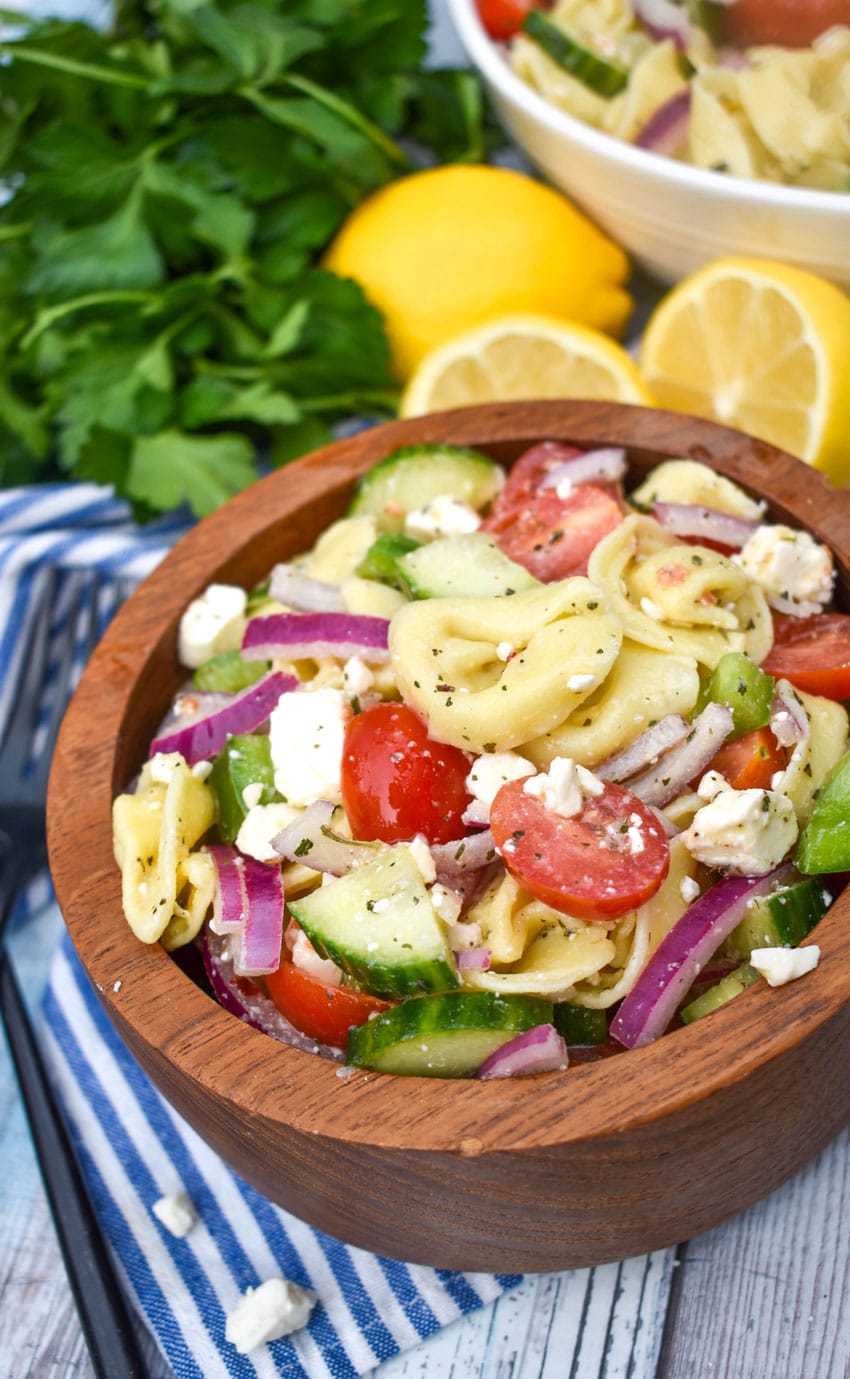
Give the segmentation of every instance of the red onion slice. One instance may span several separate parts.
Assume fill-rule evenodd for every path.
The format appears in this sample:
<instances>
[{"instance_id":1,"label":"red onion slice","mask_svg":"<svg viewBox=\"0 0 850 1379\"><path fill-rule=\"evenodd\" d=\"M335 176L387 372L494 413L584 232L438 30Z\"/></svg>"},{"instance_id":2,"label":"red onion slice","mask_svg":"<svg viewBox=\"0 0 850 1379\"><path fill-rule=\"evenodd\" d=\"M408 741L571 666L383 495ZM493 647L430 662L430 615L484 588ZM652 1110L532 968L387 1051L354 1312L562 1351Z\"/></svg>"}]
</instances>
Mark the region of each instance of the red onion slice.
<instances>
[{"instance_id":1,"label":"red onion slice","mask_svg":"<svg viewBox=\"0 0 850 1379\"><path fill-rule=\"evenodd\" d=\"M653 514L658 522L673 535L695 538L711 541L731 549L740 550L757 528L759 524L706 506L657 501L653 505Z\"/></svg>"},{"instance_id":2,"label":"red onion slice","mask_svg":"<svg viewBox=\"0 0 850 1379\"><path fill-rule=\"evenodd\" d=\"M455 953L456 966L459 971L489 971L492 959L492 954L490 949L482 947L461 949Z\"/></svg>"},{"instance_id":3,"label":"red onion slice","mask_svg":"<svg viewBox=\"0 0 850 1379\"><path fill-rule=\"evenodd\" d=\"M479 833L442 844L431 844L430 849L435 865L438 881L452 889L454 883L462 879L471 871L479 870L496 859L495 841L489 828Z\"/></svg>"},{"instance_id":4,"label":"red onion slice","mask_svg":"<svg viewBox=\"0 0 850 1379\"><path fill-rule=\"evenodd\" d=\"M807 714L792 685L786 679L780 679L776 684L769 725L780 746L792 747L811 734L811 725Z\"/></svg>"},{"instance_id":5,"label":"red onion slice","mask_svg":"<svg viewBox=\"0 0 850 1379\"><path fill-rule=\"evenodd\" d=\"M487 1058L477 1071L476 1077L482 1080L560 1070L568 1067L568 1053L565 1041L552 1024L544 1024L525 1031L504 1044Z\"/></svg>"},{"instance_id":6,"label":"red onion slice","mask_svg":"<svg viewBox=\"0 0 850 1379\"><path fill-rule=\"evenodd\" d=\"M242 655L246 660L319 658L330 656L345 658L357 656L369 661L386 661L389 657L387 638L389 621L378 617L340 613L279 613L251 619L247 624L242 644Z\"/></svg>"},{"instance_id":7,"label":"red onion slice","mask_svg":"<svg viewBox=\"0 0 850 1379\"><path fill-rule=\"evenodd\" d=\"M225 1010L245 1023L282 1042L312 1053L317 1053L338 1062L344 1061L344 1052L334 1047L317 1043L295 1028L279 1011L269 996L248 978L238 976L234 970L228 940L214 934L206 925L201 938L202 955L206 974L216 999Z\"/></svg>"},{"instance_id":8,"label":"red onion slice","mask_svg":"<svg viewBox=\"0 0 850 1379\"><path fill-rule=\"evenodd\" d=\"M345 612L345 607L339 586L311 578L291 564L279 563L273 567L270 575L269 590L270 597L299 611L326 612Z\"/></svg>"},{"instance_id":9,"label":"red onion slice","mask_svg":"<svg viewBox=\"0 0 850 1379\"><path fill-rule=\"evenodd\" d=\"M658 107L634 139L635 146L673 158L680 156L686 147L689 125L691 101L691 92L687 89L678 93Z\"/></svg>"},{"instance_id":10,"label":"red onion slice","mask_svg":"<svg viewBox=\"0 0 850 1379\"><path fill-rule=\"evenodd\" d=\"M733 713L727 704L709 703L693 721L687 739L664 754L659 763L639 776L628 781L628 789L645 803L656 808L662 808L684 790L688 783L702 774L733 729Z\"/></svg>"},{"instance_id":11,"label":"red onion slice","mask_svg":"<svg viewBox=\"0 0 850 1379\"><path fill-rule=\"evenodd\" d=\"M610 1035L629 1049L650 1043L662 1034L672 1019L680 1002L708 961L741 920L751 900L770 894L794 872L790 863L784 863L762 877L729 877L716 883L689 907L660 943L621 1006L610 1027Z\"/></svg>"},{"instance_id":12,"label":"red onion slice","mask_svg":"<svg viewBox=\"0 0 850 1379\"><path fill-rule=\"evenodd\" d=\"M222 936L238 932L243 927L247 912L247 902L243 861L242 857L235 848L216 844L205 849L213 859L216 870L216 887L210 926L217 935Z\"/></svg>"},{"instance_id":13,"label":"red onion slice","mask_svg":"<svg viewBox=\"0 0 850 1379\"><path fill-rule=\"evenodd\" d=\"M633 0L632 8L651 36L659 41L670 38L680 50L686 49L691 37L691 28L686 9L670 0Z\"/></svg>"},{"instance_id":14,"label":"red onion slice","mask_svg":"<svg viewBox=\"0 0 850 1379\"><path fill-rule=\"evenodd\" d=\"M570 456L548 470L540 484L541 489L556 487L564 481L574 484L591 483L601 481L616 482L624 477L627 469L626 454L625 449L618 447L605 447Z\"/></svg>"},{"instance_id":15,"label":"red onion slice","mask_svg":"<svg viewBox=\"0 0 850 1379\"><path fill-rule=\"evenodd\" d=\"M680 714L668 714L643 732L625 747L595 767L595 773L602 778L616 783L620 783L644 768L655 763L662 754L683 741L691 731L691 725Z\"/></svg>"},{"instance_id":16,"label":"red onion slice","mask_svg":"<svg viewBox=\"0 0 850 1379\"><path fill-rule=\"evenodd\" d=\"M336 876L342 876L363 863L371 860L381 844L369 841L351 841L334 833L331 826L335 805L327 801L315 801L298 817L271 840L273 849L288 862L300 862L313 870Z\"/></svg>"},{"instance_id":17,"label":"red onion slice","mask_svg":"<svg viewBox=\"0 0 850 1379\"><path fill-rule=\"evenodd\" d=\"M152 741L149 754L179 752L190 766L216 756L223 748L229 736L254 732L267 720L283 694L297 689L299 682L295 677L279 672L272 672L243 691L227 698L221 705L220 696L216 696L218 707L189 720L177 719L172 726Z\"/></svg>"},{"instance_id":18,"label":"red onion slice","mask_svg":"<svg viewBox=\"0 0 850 1379\"><path fill-rule=\"evenodd\" d=\"M282 875L278 866L261 863L250 857L243 857L246 906L245 924L233 935L231 942L234 970L237 975L252 977L276 971L280 963L283 938L284 908L284 892Z\"/></svg>"}]
</instances>

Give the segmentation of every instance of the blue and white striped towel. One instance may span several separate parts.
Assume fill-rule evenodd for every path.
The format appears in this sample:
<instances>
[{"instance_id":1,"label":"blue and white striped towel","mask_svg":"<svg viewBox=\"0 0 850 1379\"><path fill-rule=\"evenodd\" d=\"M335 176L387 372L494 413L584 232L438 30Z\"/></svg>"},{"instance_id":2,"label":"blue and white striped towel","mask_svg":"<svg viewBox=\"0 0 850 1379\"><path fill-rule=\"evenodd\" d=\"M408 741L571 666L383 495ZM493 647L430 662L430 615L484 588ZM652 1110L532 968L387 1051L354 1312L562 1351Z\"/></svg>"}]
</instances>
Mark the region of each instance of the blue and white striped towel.
<instances>
[{"instance_id":1,"label":"blue and white striped towel","mask_svg":"<svg viewBox=\"0 0 850 1379\"><path fill-rule=\"evenodd\" d=\"M47 1045L95 1208L137 1306L180 1379L268 1379L280 1375L338 1379L364 1373L459 1317L484 1305L519 1281L517 1276L451 1273L378 1258L314 1230L268 1202L235 1176L158 1094L112 1030L66 936L54 959L44 1006ZM124 505L96 485L57 486L0 492L0 728L16 681L22 633L45 591L51 567L59 574L52 591L54 624L58 632L81 582L100 578L99 607L103 626L134 583L154 567L186 525L174 516L139 530ZM225 1339L225 1319L245 1289L279 1273L315 1291L319 1298L308 1328L243 1358ZM150 1214L160 1196L183 1189L199 1211L199 1222L185 1239L175 1239ZM31 899L44 898L44 885L34 887Z\"/></svg>"}]
</instances>

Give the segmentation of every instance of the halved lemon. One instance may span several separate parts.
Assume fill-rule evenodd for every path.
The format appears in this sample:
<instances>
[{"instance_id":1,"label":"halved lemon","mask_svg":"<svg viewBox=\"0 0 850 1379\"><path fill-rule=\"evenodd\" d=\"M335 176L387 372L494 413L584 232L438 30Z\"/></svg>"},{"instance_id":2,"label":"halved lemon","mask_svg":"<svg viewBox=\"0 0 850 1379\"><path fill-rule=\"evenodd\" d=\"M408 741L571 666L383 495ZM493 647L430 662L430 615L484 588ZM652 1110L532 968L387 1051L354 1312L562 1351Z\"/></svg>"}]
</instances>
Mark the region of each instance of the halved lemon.
<instances>
[{"instance_id":1,"label":"halved lemon","mask_svg":"<svg viewBox=\"0 0 850 1379\"><path fill-rule=\"evenodd\" d=\"M827 473L837 484L850 481L850 299L840 288L806 271L768 260L731 258L714 261L686 278L665 297L648 322L639 354L644 378L661 406L726 423L780 446Z\"/></svg>"},{"instance_id":2,"label":"halved lemon","mask_svg":"<svg viewBox=\"0 0 850 1379\"><path fill-rule=\"evenodd\" d=\"M495 401L574 398L600 399L651 405L654 400L629 354L607 336L591 328L535 314L511 314L492 318L479 326L458 335L428 353L413 373L401 401L401 416L410 417L448 408Z\"/></svg>"}]
</instances>

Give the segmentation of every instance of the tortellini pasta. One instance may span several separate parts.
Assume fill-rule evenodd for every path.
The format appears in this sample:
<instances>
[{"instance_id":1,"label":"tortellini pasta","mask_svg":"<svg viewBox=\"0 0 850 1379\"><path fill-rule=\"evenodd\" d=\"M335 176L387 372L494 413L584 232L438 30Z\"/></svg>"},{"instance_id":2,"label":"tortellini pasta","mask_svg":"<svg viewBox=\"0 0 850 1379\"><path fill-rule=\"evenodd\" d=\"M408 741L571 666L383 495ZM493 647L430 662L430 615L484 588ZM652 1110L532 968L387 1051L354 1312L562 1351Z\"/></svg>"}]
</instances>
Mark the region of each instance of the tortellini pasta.
<instances>
[{"instance_id":1,"label":"tortellini pasta","mask_svg":"<svg viewBox=\"0 0 850 1379\"><path fill-rule=\"evenodd\" d=\"M153 759L144 766L134 793L118 796L113 805L113 836L115 856L122 873L123 910L134 933L145 943L154 943L170 931L166 946L177 947L194 937L212 899L209 867L190 859L190 853L215 820L215 805L212 790L194 776L181 756L175 753Z\"/></svg>"},{"instance_id":2,"label":"tortellini pasta","mask_svg":"<svg viewBox=\"0 0 850 1379\"><path fill-rule=\"evenodd\" d=\"M764 513L765 503L752 499L735 483L700 462L684 459L667 460L653 468L641 484L630 493L630 501L637 507L649 510L656 501L708 507L750 521L758 521Z\"/></svg>"},{"instance_id":3,"label":"tortellini pasta","mask_svg":"<svg viewBox=\"0 0 850 1379\"><path fill-rule=\"evenodd\" d=\"M631 516L597 544L589 560L588 573L592 581L605 591L611 606L621 620L625 635L636 642L660 650L691 657L711 670L728 651L744 651L757 663L764 659L772 643L772 620L764 594L730 559L706 547L678 543L652 518Z\"/></svg>"},{"instance_id":4,"label":"tortellini pasta","mask_svg":"<svg viewBox=\"0 0 850 1379\"><path fill-rule=\"evenodd\" d=\"M392 619L389 636L391 660L401 694L422 715L435 739L478 753L508 750L557 726L604 681L619 652L622 638L620 620L610 612L606 599L588 579L577 577L505 598L436 598L408 604Z\"/></svg>"}]
</instances>

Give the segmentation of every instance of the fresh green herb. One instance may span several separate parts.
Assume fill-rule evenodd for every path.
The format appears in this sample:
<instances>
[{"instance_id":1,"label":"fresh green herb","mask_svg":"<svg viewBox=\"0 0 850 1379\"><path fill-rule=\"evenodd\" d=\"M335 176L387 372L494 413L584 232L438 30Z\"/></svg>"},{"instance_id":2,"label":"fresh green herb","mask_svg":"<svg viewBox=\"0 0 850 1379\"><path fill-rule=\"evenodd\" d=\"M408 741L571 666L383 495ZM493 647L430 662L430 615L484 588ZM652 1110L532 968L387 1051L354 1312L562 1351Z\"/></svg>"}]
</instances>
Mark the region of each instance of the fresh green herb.
<instances>
[{"instance_id":1,"label":"fresh green herb","mask_svg":"<svg viewBox=\"0 0 850 1379\"><path fill-rule=\"evenodd\" d=\"M136 0L120 9L110 33L76 22L21 20L16 38L0 43L2 82L0 178L9 195L0 209L0 484L66 475L112 483L132 500L140 517L186 503L200 516L249 483L257 471L257 453L276 466L326 439L334 422L353 413L388 414L397 401L382 320L355 285L321 269L320 256L351 209L373 189L427 161L485 158L487 149L479 86L471 73L422 71L427 16L424 0Z\"/></svg>"}]
</instances>

